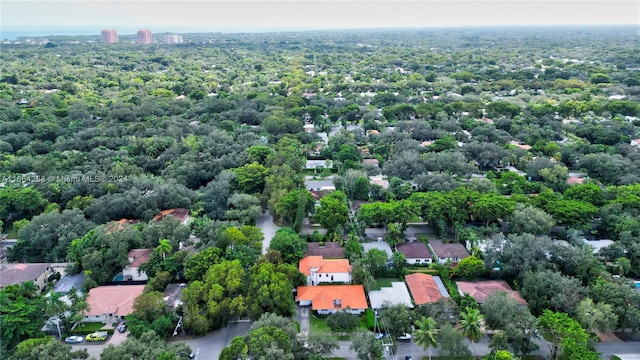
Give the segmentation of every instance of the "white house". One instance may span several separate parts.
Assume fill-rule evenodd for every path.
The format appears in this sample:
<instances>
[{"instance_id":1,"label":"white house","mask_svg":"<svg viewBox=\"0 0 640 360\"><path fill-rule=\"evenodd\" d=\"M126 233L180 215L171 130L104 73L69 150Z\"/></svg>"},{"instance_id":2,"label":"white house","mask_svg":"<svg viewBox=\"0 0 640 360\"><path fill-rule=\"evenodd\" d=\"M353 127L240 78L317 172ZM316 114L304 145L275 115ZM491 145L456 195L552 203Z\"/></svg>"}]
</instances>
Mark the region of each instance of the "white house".
<instances>
[{"instance_id":1,"label":"white house","mask_svg":"<svg viewBox=\"0 0 640 360\"><path fill-rule=\"evenodd\" d=\"M446 243L446 244L439 240L429 240L429 246L433 254L435 254L438 263L443 265L449 262L455 265L462 259L471 256L463 244L457 243Z\"/></svg>"},{"instance_id":2,"label":"white house","mask_svg":"<svg viewBox=\"0 0 640 360\"><path fill-rule=\"evenodd\" d=\"M336 283L347 284L351 283L351 267L348 259L325 259L321 256L308 256L300 260L299 265L299 271L305 275L307 279L307 284L314 286L323 283Z\"/></svg>"},{"instance_id":3,"label":"white house","mask_svg":"<svg viewBox=\"0 0 640 360\"><path fill-rule=\"evenodd\" d=\"M122 270L124 280L145 281L149 279L146 273L142 269L141 271L139 267L146 263L149 259L154 249L133 249L129 251L128 256L129 265L128 265Z\"/></svg>"},{"instance_id":4,"label":"white house","mask_svg":"<svg viewBox=\"0 0 640 360\"><path fill-rule=\"evenodd\" d=\"M401 252L405 257L407 264L430 264L433 260L433 256L425 244L421 242L409 242L407 243L403 243L396 245L396 251Z\"/></svg>"},{"instance_id":5,"label":"white house","mask_svg":"<svg viewBox=\"0 0 640 360\"><path fill-rule=\"evenodd\" d=\"M325 285L323 286L301 286L297 288L297 292L296 301L302 306L311 306L312 310L324 315L344 311L354 314L360 314L365 311L368 307L363 285Z\"/></svg>"}]
</instances>

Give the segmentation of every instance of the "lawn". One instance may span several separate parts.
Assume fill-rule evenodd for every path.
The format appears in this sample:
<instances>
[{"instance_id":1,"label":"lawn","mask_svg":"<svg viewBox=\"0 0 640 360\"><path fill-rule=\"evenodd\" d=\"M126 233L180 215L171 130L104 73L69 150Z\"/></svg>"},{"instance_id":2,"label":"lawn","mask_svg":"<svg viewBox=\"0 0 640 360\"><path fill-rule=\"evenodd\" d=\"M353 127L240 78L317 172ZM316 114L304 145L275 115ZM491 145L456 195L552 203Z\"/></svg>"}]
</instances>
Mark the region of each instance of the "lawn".
<instances>
[{"instance_id":1,"label":"lawn","mask_svg":"<svg viewBox=\"0 0 640 360\"><path fill-rule=\"evenodd\" d=\"M82 322L78 324L74 330L95 331L97 331L101 329L105 326L105 323L97 322Z\"/></svg>"},{"instance_id":2,"label":"lawn","mask_svg":"<svg viewBox=\"0 0 640 360\"><path fill-rule=\"evenodd\" d=\"M16 227L14 226L10 226L7 230L7 235L6 239L17 239L18 235L18 232Z\"/></svg>"},{"instance_id":3,"label":"lawn","mask_svg":"<svg viewBox=\"0 0 640 360\"><path fill-rule=\"evenodd\" d=\"M314 316L310 316L310 332L332 332L332 330L327 326L326 322L326 318L319 318ZM358 327L367 330L368 328L366 319L362 316ZM344 335L342 336L338 336L339 340L349 340L349 335Z\"/></svg>"},{"instance_id":4,"label":"lawn","mask_svg":"<svg viewBox=\"0 0 640 360\"><path fill-rule=\"evenodd\" d=\"M392 287L391 283L394 282L403 281L396 278L380 278L376 279L376 283L372 290L380 290L381 287Z\"/></svg>"}]
</instances>

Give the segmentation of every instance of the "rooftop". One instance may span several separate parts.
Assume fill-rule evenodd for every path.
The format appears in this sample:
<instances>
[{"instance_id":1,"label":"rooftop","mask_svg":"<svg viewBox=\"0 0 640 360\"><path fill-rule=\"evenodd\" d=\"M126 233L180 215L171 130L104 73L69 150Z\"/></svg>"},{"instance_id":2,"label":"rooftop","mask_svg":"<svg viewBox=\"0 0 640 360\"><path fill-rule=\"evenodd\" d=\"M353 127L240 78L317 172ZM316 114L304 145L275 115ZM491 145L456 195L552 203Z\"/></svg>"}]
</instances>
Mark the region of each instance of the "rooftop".
<instances>
[{"instance_id":1,"label":"rooftop","mask_svg":"<svg viewBox=\"0 0 640 360\"><path fill-rule=\"evenodd\" d=\"M466 248L462 244L458 243L446 243L446 244L439 240L430 240L429 244L439 259L440 258L457 258L461 259L469 256L469 253Z\"/></svg>"},{"instance_id":2,"label":"rooftop","mask_svg":"<svg viewBox=\"0 0 640 360\"><path fill-rule=\"evenodd\" d=\"M405 278L406 283L413 297L413 299L416 305L421 305L427 303L433 303L444 297L449 297L449 296L445 289L440 289L437 284L434 276L421 273L413 273L415 274L406 275Z\"/></svg>"},{"instance_id":3,"label":"rooftop","mask_svg":"<svg viewBox=\"0 0 640 360\"><path fill-rule=\"evenodd\" d=\"M89 306L89 310L85 311L84 316L99 316L105 314L112 314L115 316L126 316L133 312L133 305L134 301L144 290L145 285L117 285L115 286L102 286L91 289L87 297L86 301Z\"/></svg>"},{"instance_id":4,"label":"rooftop","mask_svg":"<svg viewBox=\"0 0 640 360\"><path fill-rule=\"evenodd\" d=\"M351 267L348 259L325 259L321 256L308 256L300 260L299 265L299 271L305 275L309 275L311 270L315 268L317 273L346 273L351 271Z\"/></svg>"},{"instance_id":5,"label":"rooftop","mask_svg":"<svg viewBox=\"0 0 640 360\"><path fill-rule=\"evenodd\" d=\"M325 242L324 247L320 248L319 243L314 242L310 242L308 245L306 255L313 256L319 256L330 259L330 258L339 259L344 258L344 250L339 243L335 242Z\"/></svg>"},{"instance_id":6,"label":"rooftop","mask_svg":"<svg viewBox=\"0 0 640 360\"><path fill-rule=\"evenodd\" d=\"M149 259L154 249L133 249L128 252L127 256L130 262L129 267L138 267L146 263Z\"/></svg>"},{"instance_id":7,"label":"rooftop","mask_svg":"<svg viewBox=\"0 0 640 360\"><path fill-rule=\"evenodd\" d=\"M182 223L186 223L188 219L189 215L189 210L184 208L178 208L174 209L170 209L161 211L161 213L153 217L156 221L160 221L164 219L168 216L170 215L177 219Z\"/></svg>"},{"instance_id":8,"label":"rooftop","mask_svg":"<svg viewBox=\"0 0 640 360\"><path fill-rule=\"evenodd\" d=\"M405 258L410 259L416 259L433 258L433 255L429 251L427 247L424 243L415 241L417 242L413 242L403 243L396 245L396 249L400 252L405 255Z\"/></svg>"},{"instance_id":9,"label":"rooftop","mask_svg":"<svg viewBox=\"0 0 640 360\"><path fill-rule=\"evenodd\" d=\"M53 290L54 292L62 294L68 294L72 288L76 288L74 289L79 290L82 288L82 284L87 277L83 274L78 274L76 275L67 275L61 278L56 284Z\"/></svg>"},{"instance_id":10,"label":"rooftop","mask_svg":"<svg viewBox=\"0 0 640 360\"><path fill-rule=\"evenodd\" d=\"M300 286L297 290L297 301L312 301L312 310L334 310L350 308L353 309L364 309L368 308L367 302L363 285L323 285L319 286ZM341 305L338 308L335 304L334 300L340 300Z\"/></svg>"},{"instance_id":11,"label":"rooftop","mask_svg":"<svg viewBox=\"0 0 640 360\"><path fill-rule=\"evenodd\" d=\"M457 282L458 287L462 292L471 296L479 303L483 303L489 295L495 292L506 292L508 296L514 299L519 303L523 305L527 305L527 302L523 299L519 293L511 289L509 285L504 280L493 280L489 281L463 282Z\"/></svg>"},{"instance_id":12,"label":"rooftop","mask_svg":"<svg viewBox=\"0 0 640 360\"><path fill-rule=\"evenodd\" d=\"M16 264L0 264L0 289L10 285L19 284L29 281L36 281L38 277L50 268L50 263L20 263Z\"/></svg>"},{"instance_id":13,"label":"rooftop","mask_svg":"<svg viewBox=\"0 0 640 360\"><path fill-rule=\"evenodd\" d=\"M392 282L392 287L383 287L379 290L369 291L369 298L372 308L375 309L383 308L395 305L403 305L412 308L414 307L412 303L408 288L404 282Z\"/></svg>"}]
</instances>

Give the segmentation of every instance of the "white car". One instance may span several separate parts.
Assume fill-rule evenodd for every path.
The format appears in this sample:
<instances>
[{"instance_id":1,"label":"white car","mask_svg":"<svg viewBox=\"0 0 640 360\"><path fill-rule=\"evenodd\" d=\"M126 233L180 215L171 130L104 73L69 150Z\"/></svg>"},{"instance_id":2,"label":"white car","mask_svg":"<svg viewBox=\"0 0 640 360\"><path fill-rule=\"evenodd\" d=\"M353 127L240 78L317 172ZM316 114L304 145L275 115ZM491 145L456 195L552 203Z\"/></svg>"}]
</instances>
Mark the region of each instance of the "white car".
<instances>
[{"instance_id":1,"label":"white car","mask_svg":"<svg viewBox=\"0 0 640 360\"><path fill-rule=\"evenodd\" d=\"M70 336L66 338L65 337L65 342L70 344L73 343L82 343L84 340L85 339L81 336Z\"/></svg>"},{"instance_id":2,"label":"white car","mask_svg":"<svg viewBox=\"0 0 640 360\"><path fill-rule=\"evenodd\" d=\"M384 333L376 333L375 335L375 339L378 340L379 340L386 336L386 334Z\"/></svg>"},{"instance_id":3,"label":"white car","mask_svg":"<svg viewBox=\"0 0 640 360\"><path fill-rule=\"evenodd\" d=\"M398 336L398 340L401 341L410 341L412 337L412 335L407 333L403 333L402 335Z\"/></svg>"}]
</instances>

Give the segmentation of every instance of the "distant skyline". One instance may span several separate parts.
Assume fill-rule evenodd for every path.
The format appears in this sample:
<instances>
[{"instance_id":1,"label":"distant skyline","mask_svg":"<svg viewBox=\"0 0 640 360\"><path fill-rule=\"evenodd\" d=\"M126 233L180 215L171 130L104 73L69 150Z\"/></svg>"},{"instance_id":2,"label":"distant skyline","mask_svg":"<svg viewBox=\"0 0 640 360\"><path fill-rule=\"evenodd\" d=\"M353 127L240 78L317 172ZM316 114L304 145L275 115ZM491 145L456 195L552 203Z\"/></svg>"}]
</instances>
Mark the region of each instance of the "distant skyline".
<instances>
[{"instance_id":1,"label":"distant skyline","mask_svg":"<svg viewBox=\"0 0 640 360\"><path fill-rule=\"evenodd\" d=\"M266 1L172 0L113 0L109 1L91 0L76 1L62 0L3 0L0 4L0 29L2 38L6 38L5 34L21 32L36 35L73 34L98 34L101 28L115 28L119 34L135 33L137 29L147 28L154 32L200 31L245 32L300 30L383 28L405 28L483 26L571 25L636 25L640 27L640 0L606 1L557 0L553 1L521 0L498 1L464 0L434 1L430 0L394 1L361 0L341 1L311 0Z\"/></svg>"}]
</instances>

